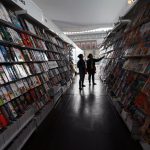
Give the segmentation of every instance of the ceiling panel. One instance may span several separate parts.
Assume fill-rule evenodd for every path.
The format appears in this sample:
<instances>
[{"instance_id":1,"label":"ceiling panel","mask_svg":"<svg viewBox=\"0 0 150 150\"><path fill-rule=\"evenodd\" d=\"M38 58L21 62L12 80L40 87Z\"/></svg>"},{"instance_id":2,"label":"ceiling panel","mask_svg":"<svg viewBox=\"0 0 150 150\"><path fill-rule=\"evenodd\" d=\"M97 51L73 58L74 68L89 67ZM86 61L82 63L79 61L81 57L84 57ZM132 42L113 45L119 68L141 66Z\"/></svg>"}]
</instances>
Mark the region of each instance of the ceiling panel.
<instances>
[{"instance_id":1,"label":"ceiling panel","mask_svg":"<svg viewBox=\"0 0 150 150\"><path fill-rule=\"evenodd\" d=\"M111 25L118 20L118 17L123 15L124 11L128 8L127 0L33 0L43 11L47 18L49 18L55 22L62 30L77 30L75 31L80 30L87 27L89 28L92 27L92 28Z\"/></svg>"}]
</instances>

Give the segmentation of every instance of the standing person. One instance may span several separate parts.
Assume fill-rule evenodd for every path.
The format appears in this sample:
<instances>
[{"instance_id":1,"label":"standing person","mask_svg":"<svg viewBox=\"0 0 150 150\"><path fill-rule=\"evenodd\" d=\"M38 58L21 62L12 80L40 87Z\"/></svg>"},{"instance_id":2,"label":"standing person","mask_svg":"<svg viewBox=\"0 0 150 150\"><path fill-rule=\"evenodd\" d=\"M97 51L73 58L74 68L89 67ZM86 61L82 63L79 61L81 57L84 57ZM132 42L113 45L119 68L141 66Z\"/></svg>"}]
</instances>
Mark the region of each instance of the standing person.
<instances>
[{"instance_id":1,"label":"standing person","mask_svg":"<svg viewBox=\"0 0 150 150\"><path fill-rule=\"evenodd\" d=\"M95 62L97 62L103 59L105 57L102 57L98 59L94 59L92 54L89 54L88 56L87 65L87 69L88 75L89 85L91 85L91 75L92 77L92 81L93 85L96 85L95 80L94 82L95 79L94 78L95 72L96 74L96 69Z\"/></svg>"},{"instance_id":2,"label":"standing person","mask_svg":"<svg viewBox=\"0 0 150 150\"><path fill-rule=\"evenodd\" d=\"M79 69L79 73L80 77L79 82L79 88L81 91L83 87L85 87L84 83L84 79L86 72L86 68L85 61L83 59L83 54L79 54L78 56L79 60L77 64L77 66Z\"/></svg>"}]
</instances>

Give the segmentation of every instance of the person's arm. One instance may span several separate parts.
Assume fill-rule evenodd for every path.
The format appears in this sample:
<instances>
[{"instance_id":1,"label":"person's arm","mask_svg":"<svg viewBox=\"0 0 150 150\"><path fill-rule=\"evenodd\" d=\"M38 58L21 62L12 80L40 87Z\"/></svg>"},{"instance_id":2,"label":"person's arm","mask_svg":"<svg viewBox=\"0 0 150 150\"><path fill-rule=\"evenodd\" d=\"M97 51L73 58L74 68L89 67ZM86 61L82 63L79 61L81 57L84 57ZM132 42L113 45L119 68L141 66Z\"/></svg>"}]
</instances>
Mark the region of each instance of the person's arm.
<instances>
[{"instance_id":1,"label":"person's arm","mask_svg":"<svg viewBox=\"0 0 150 150\"><path fill-rule=\"evenodd\" d=\"M102 57L98 59L94 59L95 62L97 62L103 59L105 56Z\"/></svg>"}]
</instances>

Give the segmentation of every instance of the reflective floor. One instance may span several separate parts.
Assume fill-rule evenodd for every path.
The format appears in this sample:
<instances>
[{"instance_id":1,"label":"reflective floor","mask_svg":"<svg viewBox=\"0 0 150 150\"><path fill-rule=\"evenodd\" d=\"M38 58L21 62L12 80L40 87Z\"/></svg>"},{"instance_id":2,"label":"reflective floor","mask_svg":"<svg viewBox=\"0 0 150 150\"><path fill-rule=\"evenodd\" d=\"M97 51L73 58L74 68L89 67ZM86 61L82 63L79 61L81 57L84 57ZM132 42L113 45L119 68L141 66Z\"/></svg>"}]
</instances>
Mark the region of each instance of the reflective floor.
<instances>
[{"instance_id":1,"label":"reflective floor","mask_svg":"<svg viewBox=\"0 0 150 150\"><path fill-rule=\"evenodd\" d=\"M98 80L96 81L97 85L93 86L89 86L87 80L85 82L86 87L80 92L78 88L78 79L76 79L70 88L62 98L59 103L52 112L46 119L39 128L32 136L24 147L23 150L67 150L142 150L139 144L133 140L131 138L130 134L121 119L118 115L111 103L102 83Z\"/></svg>"}]
</instances>

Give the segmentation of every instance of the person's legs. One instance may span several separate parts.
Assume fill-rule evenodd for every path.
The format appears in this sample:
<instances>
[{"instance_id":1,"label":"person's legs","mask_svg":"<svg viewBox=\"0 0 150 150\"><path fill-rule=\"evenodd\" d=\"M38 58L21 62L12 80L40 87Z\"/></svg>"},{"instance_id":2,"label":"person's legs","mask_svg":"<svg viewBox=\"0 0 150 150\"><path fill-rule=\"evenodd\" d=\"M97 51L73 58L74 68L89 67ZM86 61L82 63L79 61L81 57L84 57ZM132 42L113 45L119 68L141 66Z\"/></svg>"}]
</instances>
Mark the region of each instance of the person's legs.
<instances>
[{"instance_id":1,"label":"person's legs","mask_svg":"<svg viewBox=\"0 0 150 150\"><path fill-rule=\"evenodd\" d=\"M82 83L82 87L85 87L84 82L85 74L83 74Z\"/></svg>"},{"instance_id":2,"label":"person's legs","mask_svg":"<svg viewBox=\"0 0 150 150\"><path fill-rule=\"evenodd\" d=\"M88 76L89 84L91 84L91 73L88 73Z\"/></svg>"},{"instance_id":3,"label":"person's legs","mask_svg":"<svg viewBox=\"0 0 150 150\"><path fill-rule=\"evenodd\" d=\"M84 73L80 73L79 88L79 89L83 89L81 88L86 86L82 83L84 83L84 79L85 75Z\"/></svg>"},{"instance_id":4,"label":"person's legs","mask_svg":"<svg viewBox=\"0 0 150 150\"><path fill-rule=\"evenodd\" d=\"M79 77L80 75L79 84L79 89L82 89L82 74L80 72Z\"/></svg>"},{"instance_id":5,"label":"person's legs","mask_svg":"<svg viewBox=\"0 0 150 150\"><path fill-rule=\"evenodd\" d=\"M94 76L95 74L96 73L92 73L92 79L93 85L96 85Z\"/></svg>"}]
</instances>

